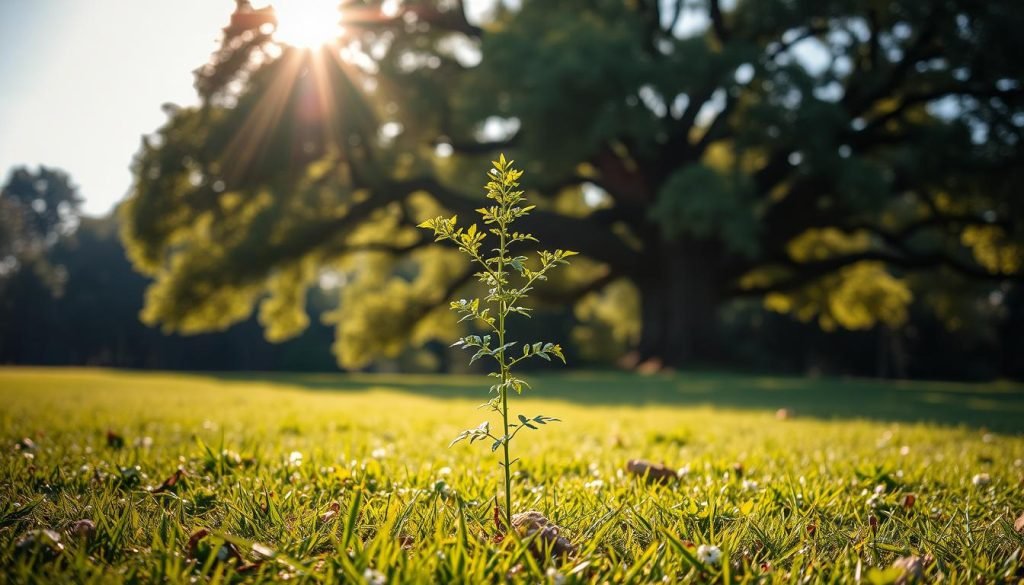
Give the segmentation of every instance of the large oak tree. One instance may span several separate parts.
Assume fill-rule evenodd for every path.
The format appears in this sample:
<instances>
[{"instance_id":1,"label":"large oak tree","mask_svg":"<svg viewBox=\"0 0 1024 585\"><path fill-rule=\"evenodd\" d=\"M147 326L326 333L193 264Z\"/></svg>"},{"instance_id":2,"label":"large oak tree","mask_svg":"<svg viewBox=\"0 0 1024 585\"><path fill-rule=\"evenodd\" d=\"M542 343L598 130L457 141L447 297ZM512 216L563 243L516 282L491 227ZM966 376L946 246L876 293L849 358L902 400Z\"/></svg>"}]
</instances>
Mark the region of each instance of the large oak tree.
<instances>
[{"instance_id":1,"label":"large oak tree","mask_svg":"<svg viewBox=\"0 0 1024 585\"><path fill-rule=\"evenodd\" d=\"M126 242L135 266L156 278L146 298L145 319L182 333L227 327L258 309L270 339L285 339L306 327L305 292L326 271L341 281L336 350L342 365L357 366L415 343L455 336L444 301L474 283L464 258L433 247L412 226L443 211L470 215L479 204L486 161L502 150L527 170L523 183L543 202L528 228L548 246L579 250L589 259L553 287L549 303L622 299L624 287L638 292L640 333L635 345L638 360L676 364L717 355L716 312L728 300L744 296L825 327L901 326L910 303L922 302L954 321L952 296L970 286L1017 286L1022 277L1024 136L1024 12L1016 0L524 0L513 8L496 6L480 21L468 19L461 1L342 2L343 37L314 51L280 45L273 37L274 12L240 2L219 51L196 74L202 107L169 109L169 123L146 140L135 162L135 189L121 210Z\"/></svg>"}]
</instances>

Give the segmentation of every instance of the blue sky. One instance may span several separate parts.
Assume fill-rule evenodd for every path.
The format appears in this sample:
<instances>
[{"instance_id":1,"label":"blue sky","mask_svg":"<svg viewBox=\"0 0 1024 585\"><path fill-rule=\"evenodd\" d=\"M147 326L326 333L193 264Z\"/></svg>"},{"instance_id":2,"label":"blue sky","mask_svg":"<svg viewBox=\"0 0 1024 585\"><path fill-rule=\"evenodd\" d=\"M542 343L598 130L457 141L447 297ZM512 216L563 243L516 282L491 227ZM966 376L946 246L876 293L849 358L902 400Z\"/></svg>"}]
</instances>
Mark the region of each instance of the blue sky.
<instances>
[{"instance_id":1,"label":"blue sky","mask_svg":"<svg viewBox=\"0 0 1024 585\"><path fill-rule=\"evenodd\" d=\"M160 106L165 103L195 104L191 71L205 62L216 45L217 37L234 7L232 0L0 0L0 172L4 181L11 166L44 164L65 169L80 188L87 214L103 214L125 195L130 185L129 165L143 135L152 132L166 120Z\"/></svg>"}]
</instances>

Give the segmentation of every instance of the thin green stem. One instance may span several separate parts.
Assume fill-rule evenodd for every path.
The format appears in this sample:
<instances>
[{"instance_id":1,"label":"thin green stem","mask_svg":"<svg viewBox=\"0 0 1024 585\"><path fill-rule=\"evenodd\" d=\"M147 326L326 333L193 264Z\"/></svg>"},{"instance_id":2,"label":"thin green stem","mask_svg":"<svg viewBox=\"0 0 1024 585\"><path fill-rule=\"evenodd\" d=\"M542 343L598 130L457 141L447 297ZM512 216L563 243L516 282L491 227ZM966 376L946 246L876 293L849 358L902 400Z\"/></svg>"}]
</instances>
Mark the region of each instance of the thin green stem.
<instances>
[{"instance_id":1,"label":"thin green stem","mask_svg":"<svg viewBox=\"0 0 1024 585\"><path fill-rule=\"evenodd\" d=\"M506 526L509 531L512 527L511 516L511 482L510 459L510 444L508 414L508 389L509 371L503 348L499 352L499 362L501 370L501 402L503 425L503 443L504 465L505 495L505 508ZM507 227L505 221L499 221L500 240L497 267L496 289L499 297L498 326L499 347L505 347L505 319L507 312L507 305L504 299L504 286L503 282L504 260L506 252L506 244L505 235Z\"/></svg>"}]
</instances>

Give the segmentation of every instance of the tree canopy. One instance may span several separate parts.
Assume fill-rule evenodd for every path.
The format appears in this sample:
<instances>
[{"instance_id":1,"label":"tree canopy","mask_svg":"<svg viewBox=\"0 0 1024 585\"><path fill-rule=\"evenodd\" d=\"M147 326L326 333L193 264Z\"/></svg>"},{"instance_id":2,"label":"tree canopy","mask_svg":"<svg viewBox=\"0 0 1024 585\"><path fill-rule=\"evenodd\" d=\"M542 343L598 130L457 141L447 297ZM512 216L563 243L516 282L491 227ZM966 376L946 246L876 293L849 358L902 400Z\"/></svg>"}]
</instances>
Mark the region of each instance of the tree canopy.
<instances>
[{"instance_id":1,"label":"tree canopy","mask_svg":"<svg viewBox=\"0 0 1024 585\"><path fill-rule=\"evenodd\" d=\"M1024 202L1017 194L1024 170L1023 12L1014 0L734 0L524 0L512 9L498 3L482 22L470 22L460 1L348 1L340 5L344 36L314 51L281 45L273 37L274 12L240 1L219 50L195 74L201 106L169 109L169 122L144 142L134 164L134 190L120 210L126 247L136 268L153 277L142 317L172 332L224 329L257 311L269 339L284 340L307 328L306 290L326 276L343 283L337 309L323 316L336 327L335 352L341 365L357 367L429 340L452 341L461 332L446 310L446 299L475 284L466 260L417 233L415 224L443 213L472 213L484 195L473 190L489 160L501 149L523 165L537 209L526 227L548 246L581 251L583 257L546 292L549 304L576 307L580 341L603 335L634 349L634 361L673 365L717 356L717 311L732 298L756 298L768 308L831 329L900 328L913 305L925 307L955 328L974 298L995 302L1024 278Z\"/></svg>"}]
</instances>

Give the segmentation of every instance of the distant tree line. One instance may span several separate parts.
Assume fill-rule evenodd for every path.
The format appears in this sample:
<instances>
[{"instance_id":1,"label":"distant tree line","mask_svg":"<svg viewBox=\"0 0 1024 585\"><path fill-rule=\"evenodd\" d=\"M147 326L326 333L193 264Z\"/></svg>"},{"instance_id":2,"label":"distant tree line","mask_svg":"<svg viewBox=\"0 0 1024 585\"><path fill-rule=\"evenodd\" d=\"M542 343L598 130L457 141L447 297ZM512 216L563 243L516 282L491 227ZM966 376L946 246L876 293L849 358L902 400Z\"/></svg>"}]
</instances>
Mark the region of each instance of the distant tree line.
<instances>
[{"instance_id":1,"label":"distant tree line","mask_svg":"<svg viewBox=\"0 0 1024 585\"><path fill-rule=\"evenodd\" d=\"M97 219L79 216L79 200L66 174L46 167L34 172L23 168L12 171L0 198L5 213L0 217L1 262L6 268L0 275L0 364L81 365L133 368L205 370L336 370L330 351L332 335L328 327L312 327L301 336L282 344L268 343L254 318L225 331L188 337L164 335L159 329L146 326L138 320L148 279L133 271L119 239L117 221L111 216Z\"/></svg>"}]
</instances>

